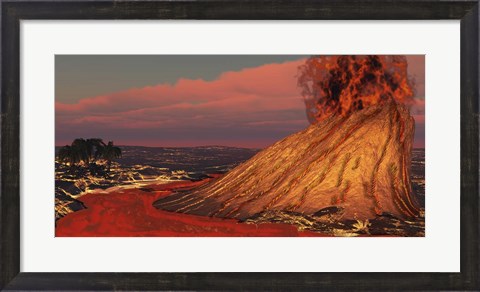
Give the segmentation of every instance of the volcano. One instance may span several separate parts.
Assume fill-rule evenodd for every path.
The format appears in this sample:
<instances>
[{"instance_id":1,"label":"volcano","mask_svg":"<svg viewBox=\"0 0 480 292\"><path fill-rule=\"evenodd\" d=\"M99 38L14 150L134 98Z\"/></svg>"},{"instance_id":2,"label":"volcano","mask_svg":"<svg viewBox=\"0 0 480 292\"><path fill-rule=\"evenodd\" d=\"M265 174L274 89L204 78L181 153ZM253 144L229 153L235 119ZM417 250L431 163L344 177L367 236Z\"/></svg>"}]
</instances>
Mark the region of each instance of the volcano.
<instances>
[{"instance_id":1,"label":"volcano","mask_svg":"<svg viewBox=\"0 0 480 292\"><path fill-rule=\"evenodd\" d=\"M334 213L343 219L364 220L387 214L404 219L419 216L418 204L412 194L410 178L410 164L414 130L414 120L410 114L408 107L393 100L389 100L362 109L347 115L332 115L318 123L314 123L304 130L289 136L258 153L253 157L235 168L222 177L198 188L184 192L179 191L154 203L155 207L164 210L197 215L238 219L243 220L268 211L286 211L316 216L323 213Z\"/></svg>"}]
</instances>

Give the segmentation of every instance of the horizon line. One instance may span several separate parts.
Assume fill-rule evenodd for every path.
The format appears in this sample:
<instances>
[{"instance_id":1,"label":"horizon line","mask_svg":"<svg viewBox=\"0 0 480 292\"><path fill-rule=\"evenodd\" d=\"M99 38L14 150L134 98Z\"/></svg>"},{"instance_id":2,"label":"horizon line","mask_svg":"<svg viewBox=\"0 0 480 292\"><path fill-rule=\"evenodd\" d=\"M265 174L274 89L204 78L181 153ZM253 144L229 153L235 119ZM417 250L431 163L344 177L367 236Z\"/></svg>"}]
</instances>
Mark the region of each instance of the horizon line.
<instances>
[{"instance_id":1,"label":"horizon line","mask_svg":"<svg viewBox=\"0 0 480 292\"><path fill-rule=\"evenodd\" d=\"M254 147L236 146L216 145L209 145L189 146L158 146L138 145L123 145L119 144L114 146L121 147L135 147L156 148L196 148L215 147L232 148L253 149L264 149L270 147L271 145L263 147ZM414 149L425 149L425 146L421 147L415 147L415 146L411 148ZM56 145L53 147L63 147L67 145L65 145Z\"/></svg>"},{"instance_id":2,"label":"horizon line","mask_svg":"<svg viewBox=\"0 0 480 292\"><path fill-rule=\"evenodd\" d=\"M272 145L262 147L255 147L235 146L220 145L216 144L208 145L188 146L159 146L139 145L129 145L115 144L115 146L120 147L136 147L157 148L195 148L214 147L233 148L254 149L263 149L268 147ZM60 147L69 146L68 144L66 145L54 145L54 147Z\"/></svg>"}]
</instances>

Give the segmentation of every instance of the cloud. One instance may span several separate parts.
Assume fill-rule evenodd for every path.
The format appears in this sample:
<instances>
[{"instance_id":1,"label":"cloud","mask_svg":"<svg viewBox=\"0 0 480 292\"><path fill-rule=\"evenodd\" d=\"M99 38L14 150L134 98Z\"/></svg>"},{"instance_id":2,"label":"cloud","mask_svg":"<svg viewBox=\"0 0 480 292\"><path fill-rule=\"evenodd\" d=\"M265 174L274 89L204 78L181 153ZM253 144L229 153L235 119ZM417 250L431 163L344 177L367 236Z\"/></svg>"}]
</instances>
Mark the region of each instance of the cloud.
<instances>
[{"instance_id":1,"label":"cloud","mask_svg":"<svg viewBox=\"0 0 480 292\"><path fill-rule=\"evenodd\" d=\"M305 106L296 83L297 68L304 60L268 64L257 67L223 73L216 80L208 81L197 79L180 79L174 84L162 84L140 88L133 88L126 90L82 99L73 104L56 102L56 143L61 146L78 137L100 137L106 140L114 140L117 144L185 146L215 144L219 145L263 147L308 126L305 111ZM416 77L417 97L424 98L424 56L409 56L409 73ZM417 99L411 110L417 125L416 141L424 140L424 99Z\"/></svg>"},{"instance_id":2,"label":"cloud","mask_svg":"<svg viewBox=\"0 0 480 292\"><path fill-rule=\"evenodd\" d=\"M425 97L425 55L407 55L408 67L408 73L414 80L416 95L416 97L423 98Z\"/></svg>"},{"instance_id":3,"label":"cloud","mask_svg":"<svg viewBox=\"0 0 480 292\"><path fill-rule=\"evenodd\" d=\"M57 141L72 139L73 135L90 136L94 133L98 136L117 133L117 140L139 139L132 132L143 133L147 135L161 135L165 137L174 133L182 133L193 137L203 130L207 136L213 131L219 134L211 138L221 141L228 131L246 136L238 139L251 138L245 130L249 130L253 136L263 136L263 140L274 142L279 136L286 135L304 128L308 125L304 111L304 104L296 84L297 67L304 62L300 60L276 64L268 64L257 67L223 73L218 79L212 81L181 79L174 84L162 84L148 87L136 88L104 95L81 99L78 103L71 104L56 102L56 119Z\"/></svg>"}]
</instances>

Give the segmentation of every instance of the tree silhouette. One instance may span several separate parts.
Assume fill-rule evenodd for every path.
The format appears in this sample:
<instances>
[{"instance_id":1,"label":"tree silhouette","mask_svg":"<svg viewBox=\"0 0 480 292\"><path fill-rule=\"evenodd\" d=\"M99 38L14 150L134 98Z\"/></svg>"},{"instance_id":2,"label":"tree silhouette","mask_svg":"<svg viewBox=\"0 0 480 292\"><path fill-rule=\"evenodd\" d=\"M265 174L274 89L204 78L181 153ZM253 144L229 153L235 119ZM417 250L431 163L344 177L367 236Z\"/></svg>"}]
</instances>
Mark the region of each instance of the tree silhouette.
<instances>
[{"instance_id":1,"label":"tree silhouette","mask_svg":"<svg viewBox=\"0 0 480 292\"><path fill-rule=\"evenodd\" d=\"M87 154L90 159L94 161L101 157L102 150L106 145L101 138L91 138L86 140Z\"/></svg>"},{"instance_id":2,"label":"tree silhouette","mask_svg":"<svg viewBox=\"0 0 480 292\"><path fill-rule=\"evenodd\" d=\"M64 146L59 149L58 160L62 163L68 163L71 168L83 162L84 165L88 167L92 175L96 175L100 172L96 163L97 159L104 159L107 163L107 172L110 171L112 161L117 158L121 158L121 149L113 144L113 141L109 141L106 145L101 138L96 138L85 139L81 138L77 138L69 145Z\"/></svg>"},{"instance_id":3,"label":"tree silhouette","mask_svg":"<svg viewBox=\"0 0 480 292\"><path fill-rule=\"evenodd\" d=\"M116 146L114 146L113 141L109 141L108 144L101 148L101 154L100 152L101 157L107 161L107 172L109 172L111 167L111 163L114 159L119 158L121 157L122 153L120 148Z\"/></svg>"},{"instance_id":4,"label":"tree silhouette","mask_svg":"<svg viewBox=\"0 0 480 292\"><path fill-rule=\"evenodd\" d=\"M89 147L86 140L82 138L77 138L71 143L71 147L73 152L72 154L79 157L79 159L87 164L90 162L90 157L89 153L88 148Z\"/></svg>"},{"instance_id":5,"label":"tree silhouette","mask_svg":"<svg viewBox=\"0 0 480 292\"><path fill-rule=\"evenodd\" d=\"M71 145L67 145L65 146L60 148L58 156L59 161L63 163L68 163L71 167L82 160L79 154L74 147L70 146Z\"/></svg>"}]
</instances>

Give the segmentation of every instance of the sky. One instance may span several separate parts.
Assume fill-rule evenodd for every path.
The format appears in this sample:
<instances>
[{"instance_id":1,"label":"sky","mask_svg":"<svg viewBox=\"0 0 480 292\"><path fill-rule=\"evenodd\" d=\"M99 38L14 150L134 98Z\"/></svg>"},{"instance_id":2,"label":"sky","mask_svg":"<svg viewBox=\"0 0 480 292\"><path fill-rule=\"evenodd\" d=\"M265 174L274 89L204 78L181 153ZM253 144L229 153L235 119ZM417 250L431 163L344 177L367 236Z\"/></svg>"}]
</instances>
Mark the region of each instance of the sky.
<instances>
[{"instance_id":1,"label":"sky","mask_svg":"<svg viewBox=\"0 0 480 292\"><path fill-rule=\"evenodd\" d=\"M181 147L216 145L255 148L263 148L309 125L305 112L305 106L296 81L297 68L308 56L294 55L103 55L56 55L55 60L55 86L56 146L68 145L76 138L101 138L105 141L113 140L117 145ZM409 73L415 80L417 105L411 109L417 124L414 147L424 147L424 124L425 68L423 56L407 56Z\"/></svg>"}]
</instances>

